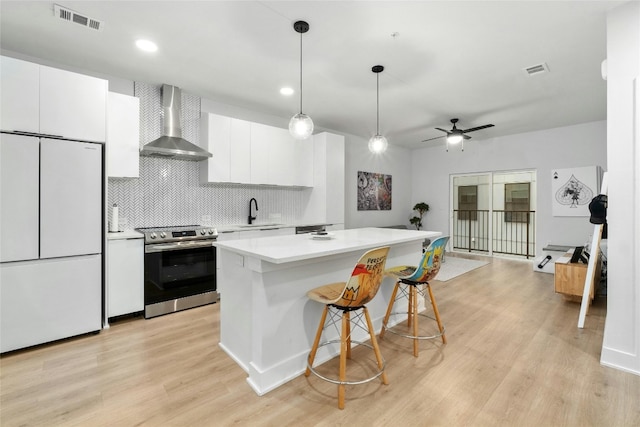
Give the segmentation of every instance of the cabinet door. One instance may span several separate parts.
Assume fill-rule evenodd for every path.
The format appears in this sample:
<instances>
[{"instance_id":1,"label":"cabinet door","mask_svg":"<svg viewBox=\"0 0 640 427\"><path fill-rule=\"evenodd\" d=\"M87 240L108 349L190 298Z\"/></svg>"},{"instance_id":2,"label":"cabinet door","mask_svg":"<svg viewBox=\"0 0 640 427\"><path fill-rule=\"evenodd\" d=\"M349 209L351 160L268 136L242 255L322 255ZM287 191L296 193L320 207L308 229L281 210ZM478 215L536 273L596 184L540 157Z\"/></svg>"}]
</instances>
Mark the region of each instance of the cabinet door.
<instances>
[{"instance_id":1,"label":"cabinet door","mask_svg":"<svg viewBox=\"0 0 640 427\"><path fill-rule=\"evenodd\" d=\"M236 119L231 119L230 124L229 157L229 178L230 182L239 183L251 183L251 124L247 121Z\"/></svg>"},{"instance_id":2,"label":"cabinet door","mask_svg":"<svg viewBox=\"0 0 640 427\"><path fill-rule=\"evenodd\" d=\"M0 301L0 351L4 352L94 331L101 330L102 280L101 266L102 262L101 255L85 256L0 264L0 283L2 283L2 297Z\"/></svg>"},{"instance_id":3,"label":"cabinet door","mask_svg":"<svg viewBox=\"0 0 640 427\"><path fill-rule=\"evenodd\" d=\"M49 67L40 66L40 133L61 136L71 139L106 142L106 127L107 81L100 79Z\"/></svg>"},{"instance_id":4,"label":"cabinet door","mask_svg":"<svg viewBox=\"0 0 640 427\"><path fill-rule=\"evenodd\" d=\"M39 239L39 142L39 138L7 134L0 134L0 262L37 259L39 255L38 249Z\"/></svg>"},{"instance_id":5,"label":"cabinet door","mask_svg":"<svg viewBox=\"0 0 640 427\"><path fill-rule=\"evenodd\" d=\"M139 177L139 151L140 115L139 98L116 93L109 92L107 147L107 165L109 177L124 177L128 178Z\"/></svg>"},{"instance_id":6,"label":"cabinet door","mask_svg":"<svg viewBox=\"0 0 640 427\"><path fill-rule=\"evenodd\" d=\"M296 162L295 159L296 149L295 144L299 142L293 138L287 129L270 128L269 151L269 162L268 166L269 176L269 183L276 185L289 186L293 186L295 181Z\"/></svg>"},{"instance_id":7,"label":"cabinet door","mask_svg":"<svg viewBox=\"0 0 640 427\"><path fill-rule=\"evenodd\" d=\"M272 184L269 180L269 147L273 137L272 127L255 123L251 123L251 148L250 152L251 174L251 184Z\"/></svg>"},{"instance_id":8,"label":"cabinet door","mask_svg":"<svg viewBox=\"0 0 640 427\"><path fill-rule=\"evenodd\" d=\"M143 239L124 239L120 240L110 240L108 246L108 257L107 261L108 271L108 317L112 317L142 311L144 307L144 249Z\"/></svg>"},{"instance_id":9,"label":"cabinet door","mask_svg":"<svg viewBox=\"0 0 640 427\"><path fill-rule=\"evenodd\" d=\"M208 113L202 113L200 121L200 141L204 142L204 147L214 155L205 161L199 162L200 174L200 181L203 183L216 182L229 182L230 172L229 168L230 132L231 118Z\"/></svg>"},{"instance_id":10,"label":"cabinet door","mask_svg":"<svg viewBox=\"0 0 640 427\"><path fill-rule=\"evenodd\" d=\"M0 59L0 112L0 129L7 131L20 131L38 133L40 129L39 124L39 66L40 65L3 56Z\"/></svg>"},{"instance_id":11,"label":"cabinet door","mask_svg":"<svg viewBox=\"0 0 640 427\"><path fill-rule=\"evenodd\" d=\"M295 172L294 181L294 185L305 187L313 187L314 182L313 138L308 138L307 140L295 141L294 148L295 146L295 156L294 160L295 164L294 170Z\"/></svg>"},{"instance_id":12,"label":"cabinet door","mask_svg":"<svg viewBox=\"0 0 640 427\"><path fill-rule=\"evenodd\" d=\"M100 253L102 244L102 145L98 144L48 139L42 138L41 143L40 204L40 257L45 258Z\"/></svg>"}]
</instances>

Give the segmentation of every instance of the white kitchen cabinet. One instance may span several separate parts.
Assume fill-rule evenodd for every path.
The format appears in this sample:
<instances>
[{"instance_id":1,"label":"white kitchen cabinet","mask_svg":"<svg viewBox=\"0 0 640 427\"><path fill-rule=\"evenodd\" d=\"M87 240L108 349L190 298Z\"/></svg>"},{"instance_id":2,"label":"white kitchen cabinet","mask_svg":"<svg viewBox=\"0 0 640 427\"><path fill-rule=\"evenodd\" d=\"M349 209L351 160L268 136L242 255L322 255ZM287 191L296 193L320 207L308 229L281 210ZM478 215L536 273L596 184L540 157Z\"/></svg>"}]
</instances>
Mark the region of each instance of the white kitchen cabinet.
<instances>
[{"instance_id":1,"label":"white kitchen cabinet","mask_svg":"<svg viewBox=\"0 0 640 427\"><path fill-rule=\"evenodd\" d=\"M108 84L106 80L45 66L40 66L40 133L44 134L61 136L67 139L73 139L102 142L106 141L106 115Z\"/></svg>"},{"instance_id":2,"label":"white kitchen cabinet","mask_svg":"<svg viewBox=\"0 0 640 427\"><path fill-rule=\"evenodd\" d=\"M295 171L294 182L296 186L309 187L314 187L314 147L313 138L309 138L301 141L294 140L295 156Z\"/></svg>"},{"instance_id":3,"label":"white kitchen cabinet","mask_svg":"<svg viewBox=\"0 0 640 427\"><path fill-rule=\"evenodd\" d=\"M311 139L304 141L296 141L289 135L289 130L209 113L202 113L200 123L201 141L205 141L206 147L214 156L210 159L200 163L200 179L201 183L222 182L262 185L313 187L313 143Z\"/></svg>"},{"instance_id":4,"label":"white kitchen cabinet","mask_svg":"<svg viewBox=\"0 0 640 427\"><path fill-rule=\"evenodd\" d=\"M251 166L250 159L251 143L250 134L251 130L249 122L233 118L207 113L202 113L200 127L200 140L204 142L206 149L212 153L213 157L204 162L200 162L200 179L202 183L219 182L243 183L247 184L251 182Z\"/></svg>"},{"instance_id":5,"label":"white kitchen cabinet","mask_svg":"<svg viewBox=\"0 0 640 427\"><path fill-rule=\"evenodd\" d=\"M67 257L44 260L6 263L0 264L0 281L1 287L0 310L0 351L4 352L99 330L101 329L101 309L102 293L101 274L102 254L77 257Z\"/></svg>"},{"instance_id":6,"label":"white kitchen cabinet","mask_svg":"<svg viewBox=\"0 0 640 427\"><path fill-rule=\"evenodd\" d=\"M144 310L144 238L122 239L109 239L108 246L107 271L108 272L107 291L108 301L107 316L111 317L138 312Z\"/></svg>"},{"instance_id":7,"label":"white kitchen cabinet","mask_svg":"<svg viewBox=\"0 0 640 427\"><path fill-rule=\"evenodd\" d=\"M18 131L38 133L40 129L39 107L40 85L39 79L40 65L8 57L2 56L0 60L0 129L4 131Z\"/></svg>"},{"instance_id":8,"label":"white kitchen cabinet","mask_svg":"<svg viewBox=\"0 0 640 427\"><path fill-rule=\"evenodd\" d=\"M276 136L273 127L255 123L251 123L251 149L250 153L251 179L251 184L271 184L269 180L269 151L271 142Z\"/></svg>"},{"instance_id":9,"label":"white kitchen cabinet","mask_svg":"<svg viewBox=\"0 0 640 427\"><path fill-rule=\"evenodd\" d=\"M117 93L109 92L108 96L107 157L107 169L109 177L139 178L139 146L140 124L140 98Z\"/></svg>"},{"instance_id":10,"label":"white kitchen cabinet","mask_svg":"<svg viewBox=\"0 0 640 427\"><path fill-rule=\"evenodd\" d=\"M68 139L105 142L106 138L106 113L108 85L106 80L15 59L3 56L0 61L1 71L0 76L1 86L0 95L2 112L0 123L2 130L28 132L59 136Z\"/></svg>"},{"instance_id":11,"label":"white kitchen cabinet","mask_svg":"<svg viewBox=\"0 0 640 427\"><path fill-rule=\"evenodd\" d=\"M314 185L304 212L303 221L309 223L344 224L345 201L345 151L344 136L324 132L313 136L314 151L313 155Z\"/></svg>"}]
</instances>

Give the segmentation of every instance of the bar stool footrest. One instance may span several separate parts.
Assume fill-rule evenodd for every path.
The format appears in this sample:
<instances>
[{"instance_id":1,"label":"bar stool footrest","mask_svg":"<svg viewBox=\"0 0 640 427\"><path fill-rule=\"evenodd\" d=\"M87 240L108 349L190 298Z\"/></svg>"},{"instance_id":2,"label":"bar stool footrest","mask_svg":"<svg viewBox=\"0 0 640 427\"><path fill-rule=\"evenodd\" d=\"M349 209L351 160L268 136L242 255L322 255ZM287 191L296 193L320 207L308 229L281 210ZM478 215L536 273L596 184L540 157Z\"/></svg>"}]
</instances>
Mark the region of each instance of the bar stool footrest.
<instances>
[{"instance_id":1,"label":"bar stool footrest","mask_svg":"<svg viewBox=\"0 0 640 427\"><path fill-rule=\"evenodd\" d=\"M312 373L319 378L323 380L334 384L343 385L353 385L364 384L373 380L381 376L384 372L386 366L386 362L384 358L382 358L382 368L378 370L375 374L370 377L361 380L349 381L341 381L338 379L327 377L323 375L318 372L307 362L307 366ZM333 344L339 344L342 342L339 340L331 340L326 342L325 342L318 345L318 348L328 345ZM372 346L364 342L352 340L351 342L354 344L362 345L372 350L374 350Z\"/></svg>"},{"instance_id":2,"label":"bar stool footrest","mask_svg":"<svg viewBox=\"0 0 640 427\"><path fill-rule=\"evenodd\" d=\"M386 331L402 337L421 340L428 340L442 337L446 331L444 325L442 325L443 330L440 332L438 331L435 335L425 336L427 335L417 336L407 334L394 330L398 325L395 325L391 328L390 328L383 324L382 326L384 329ZM429 319L437 323L437 321L435 318L424 313L418 313L418 316L424 317ZM405 314L408 315L408 312L392 312L391 315L401 315Z\"/></svg>"}]
</instances>

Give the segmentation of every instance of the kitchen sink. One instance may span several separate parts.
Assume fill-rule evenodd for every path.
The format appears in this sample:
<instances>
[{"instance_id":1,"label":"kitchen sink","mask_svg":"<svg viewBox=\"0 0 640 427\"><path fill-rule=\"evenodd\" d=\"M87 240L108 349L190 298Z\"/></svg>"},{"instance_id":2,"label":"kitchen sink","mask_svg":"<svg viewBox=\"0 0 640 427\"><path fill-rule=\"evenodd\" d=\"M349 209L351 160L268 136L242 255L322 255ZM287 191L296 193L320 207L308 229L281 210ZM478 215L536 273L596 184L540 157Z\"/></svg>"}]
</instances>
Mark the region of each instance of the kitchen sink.
<instances>
[{"instance_id":1,"label":"kitchen sink","mask_svg":"<svg viewBox=\"0 0 640 427\"><path fill-rule=\"evenodd\" d=\"M280 223L264 223L262 224L248 224L240 225L237 227L242 228L263 228L267 227L282 226L286 224Z\"/></svg>"}]
</instances>

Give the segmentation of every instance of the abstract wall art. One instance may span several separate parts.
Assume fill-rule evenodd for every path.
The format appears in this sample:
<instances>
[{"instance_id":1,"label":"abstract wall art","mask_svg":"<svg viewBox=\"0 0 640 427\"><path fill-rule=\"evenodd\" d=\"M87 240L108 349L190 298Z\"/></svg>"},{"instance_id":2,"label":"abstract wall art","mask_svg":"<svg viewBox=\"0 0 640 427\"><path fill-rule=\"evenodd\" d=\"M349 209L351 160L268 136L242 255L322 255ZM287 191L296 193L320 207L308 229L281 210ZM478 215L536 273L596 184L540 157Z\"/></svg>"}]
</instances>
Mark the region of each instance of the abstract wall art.
<instances>
[{"instance_id":1,"label":"abstract wall art","mask_svg":"<svg viewBox=\"0 0 640 427\"><path fill-rule=\"evenodd\" d=\"M392 176L383 174L359 171L357 172L357 211L372 210L391 210L392 202Z\"/></svg>"}]
</instances>

